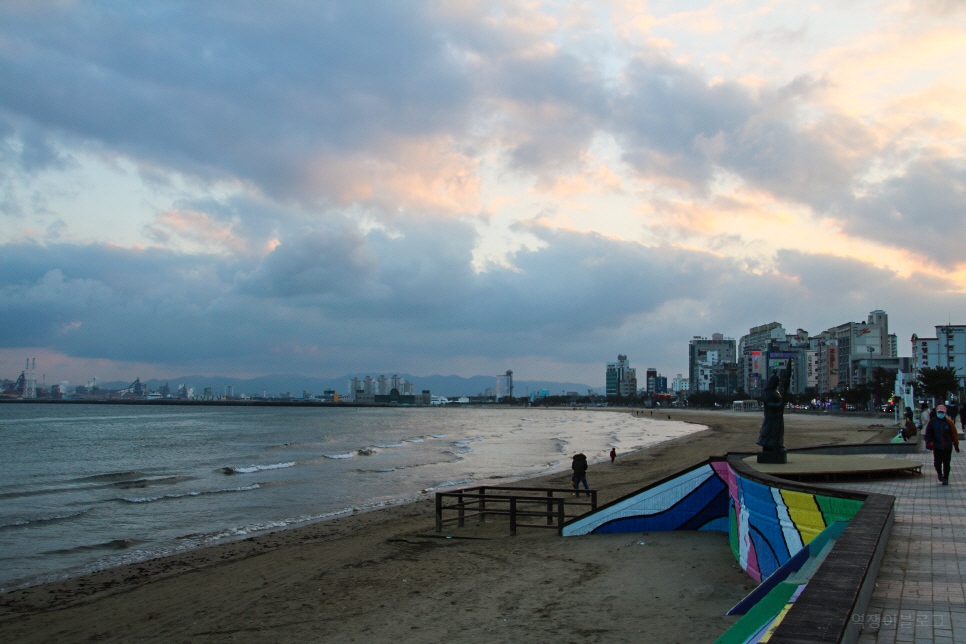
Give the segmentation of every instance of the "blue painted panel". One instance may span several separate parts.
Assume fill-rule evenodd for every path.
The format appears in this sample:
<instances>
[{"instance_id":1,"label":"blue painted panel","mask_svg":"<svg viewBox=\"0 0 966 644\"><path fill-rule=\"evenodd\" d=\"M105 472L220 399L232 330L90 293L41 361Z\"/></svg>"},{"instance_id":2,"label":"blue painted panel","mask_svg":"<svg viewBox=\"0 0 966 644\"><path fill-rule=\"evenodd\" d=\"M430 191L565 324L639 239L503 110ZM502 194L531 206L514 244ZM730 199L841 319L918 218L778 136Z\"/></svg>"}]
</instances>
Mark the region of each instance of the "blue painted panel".
<instances>
[{"instance_id":1,"label":"blue painted panel","mask_svg":"<svg viewBox=\"0 0 966 644\"><path fill-rule=\"evenodd\" d=\"M599 526L592 532L596 534L653 531L665 531L683 529L689 530L698 529L709 522L722 517L726 520L728 516L729 498L727 486L718 476L714 475L705 480L697 488L666 510L648 515L640 515L615 519Z\"/></svg>"}]
</instances>

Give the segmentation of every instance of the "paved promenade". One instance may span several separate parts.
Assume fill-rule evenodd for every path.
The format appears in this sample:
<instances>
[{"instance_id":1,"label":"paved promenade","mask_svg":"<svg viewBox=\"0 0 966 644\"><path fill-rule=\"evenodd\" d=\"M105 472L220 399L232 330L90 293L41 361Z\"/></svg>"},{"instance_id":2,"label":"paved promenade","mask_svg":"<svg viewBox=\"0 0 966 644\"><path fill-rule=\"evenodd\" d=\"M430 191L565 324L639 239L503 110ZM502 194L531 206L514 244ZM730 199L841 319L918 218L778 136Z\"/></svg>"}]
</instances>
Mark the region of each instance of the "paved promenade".
<instances>
[{"instance_id":1,"label":"paved promenade","mask_svg":"<svg viewBox=\"0 0 966 644\"><path fill-rule=\"evenodd\" d=\"M921 477L873 482L846 483L829 485L896 496L895 521L866 616L854 616L864 626L858 644L929 643L951 644L966 642L966 507L966 449L963 454L953 453L949 486L940 485L933 467L931 452L908 454L906 458L924 463Z\"/></svg>"}]
</instances>

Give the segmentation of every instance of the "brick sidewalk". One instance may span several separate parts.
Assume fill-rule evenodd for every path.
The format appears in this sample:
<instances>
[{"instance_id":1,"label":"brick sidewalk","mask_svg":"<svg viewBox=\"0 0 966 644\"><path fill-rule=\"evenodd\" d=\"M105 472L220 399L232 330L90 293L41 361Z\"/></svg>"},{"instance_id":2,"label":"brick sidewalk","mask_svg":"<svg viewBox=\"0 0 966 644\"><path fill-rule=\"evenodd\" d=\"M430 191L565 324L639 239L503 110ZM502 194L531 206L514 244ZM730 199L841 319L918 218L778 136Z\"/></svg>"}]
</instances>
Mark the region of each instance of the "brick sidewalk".
<instances>
[{"instance_id":1,"label":"brick sidewalk","mask_svg":"<svg viewBox=\"0 0 966 644\"><path fill-rule=\"evenodd\" d=\"M895 521L879 572L875 590L870 600L867 614L852 617L863 624L858 644L883 644L931 642L949 644L966 642L966 496L966 449L963 454L953 454L949 486L940 485L933 467L931 452L909 454L904 457L924 463L921 477L872 482L828 484L828 487L853 489L896 496Z\"/></svg>"}]
</instances>

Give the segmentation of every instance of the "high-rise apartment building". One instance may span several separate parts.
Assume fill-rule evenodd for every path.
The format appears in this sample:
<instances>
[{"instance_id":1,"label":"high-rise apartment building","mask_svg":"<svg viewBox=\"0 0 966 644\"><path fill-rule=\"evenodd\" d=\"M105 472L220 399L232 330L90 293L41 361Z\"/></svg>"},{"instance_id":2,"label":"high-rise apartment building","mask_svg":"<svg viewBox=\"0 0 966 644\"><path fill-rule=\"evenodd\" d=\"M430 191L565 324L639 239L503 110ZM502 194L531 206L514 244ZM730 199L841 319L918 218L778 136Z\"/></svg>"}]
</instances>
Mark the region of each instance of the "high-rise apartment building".
<instances>
[{"instance_id":1,"label":"high-rise apartment building","mask_svg":"<svg viewBox=\"0 0 966 644\"><path fill-rule=\"evenodd\" d=\"M689 383L688 379L683 377L683 374L677 374L675 378L673 379L671 387L671 391L675 393L680 392L684 392L689 390Z\"/></svg>"},{"instance_id":2,"label":"high-rise apartment building","mask_svg":"<svg viewBox=\"0 0 966 644\"><path fill-rule=\"evenodd\" d=\"M861 376L860 367L864 375L871 370L864 367L878 359L894 357L893 347L895 343L890 337L888 330L888 315L883 310L875 310L870 313L866 322L848 322L829 329L818 336L821 342L835 341L837 364L826 364L825 368L835 371L837 384L826 391L854 387L866 378Z\"/></svg>"},{"instance_id":3,"label":"high-rise apartment building","mask_svg":"<svg viewBox=\"0 0 966 644\"><path fill-rule=\"evenodd\" d=\"M714 333L710 339L697 336L693 337L689 344L689 383L691 392L708 391L715 391L724 392L720 384L723 380L729 382L733 379L737 383L736 344L734 338L726 338L720 333Z\"/></svg>"},{"instance_id":4,"label":"high-rise apartment building","mask_svg":"<svg viewBox=\"0 0 966 644\"><path fill-rule=\"evenodd\" d=\"M966 387L966 326L951 325L935 326L936 338L920 338L916 335L912 335L912 348L913 370L917 374L922 368L952 367L960 381L960 388Z\"/></svg>"},{"instance_id":5,"label":"high-rise apartment building","mask_svg":"<svg viewBox=\"0 0 966 644\"><path fill-rule=\"evenodd\" d=\"M616 362L607 363L606 372L606 396L630 396L637 393L637 387L636 370L629 366L629 362L626 355L620 354Z\"/></svg>"},{"instance_id":6,"label":"high-rise apartment building","mask_svg":"<svg viewBox=\"0 0 966 644\"><path fill-rule=\"evenodd\" d=\"M756 397L761 395L764 383L768 377L766 361L766 352L773 342L786 340L786 333L784 328L778 321L763 325L752 327L747 334L739 339L737 360L740 386L748 395Z\"/></svg>"}]
</instances>

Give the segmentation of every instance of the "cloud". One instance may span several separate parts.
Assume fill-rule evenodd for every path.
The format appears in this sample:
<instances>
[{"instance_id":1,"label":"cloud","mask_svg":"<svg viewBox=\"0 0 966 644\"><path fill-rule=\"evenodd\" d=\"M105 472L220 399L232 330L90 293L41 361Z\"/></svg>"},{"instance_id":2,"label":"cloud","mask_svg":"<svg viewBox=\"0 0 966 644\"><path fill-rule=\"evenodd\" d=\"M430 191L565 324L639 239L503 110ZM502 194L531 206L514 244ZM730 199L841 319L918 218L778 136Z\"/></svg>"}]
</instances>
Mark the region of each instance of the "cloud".
<instances>
[{"instance_id":1,"label":"cloud","mask_svg":"<svg viewBox=\"0 0 966 644\"><path fill-rule=\"evenodd\" d=\"M548 230L535 230L548 245L544 250L517 252L513 267L478 274L471 271L473 242L468 225L442 221L429 225L410 225L391 233L375 229L364 235L350 229L304 231L283 241L252 270L219 255L183 255L157 250L128 251L108 246L5 246L1 255L6 275L20 274L18 282L4 286L0 303L15 329L3 341L8 348L34 342L81 356L107 355L130 361L220 358L279 344L317 344L325 338L344 347L392 350L397 341L436 356L458 348L465 353L490 352L496 342L502 351L523 352L540 337L605 333L620 326L629 316L654 310L670 299L702 296L730 274L715 257L646 247L590 234ZM615 274L626 284L619 299L612 294ZM666 260L680 267L671 275L662 266Z\"/></svg>"},{"instance_id":2,"label":"cloud","mask_svg":"<svg viewBox=\"0 0 966 644\"><path fill-rule=\"evenodd\" d=\"M256 3L231 2L192 7L162 2L151 10L117 7L109 10L91 5L48 5L44 11L24 11L8 4L2 12L6 46L0 48L0 89L6 109L40 127L168 167L211 178L240 177L277 196L296 194L310 199L319 197L304 180L302 168L320 155L365 150L372 154L391 153L395 139L443 133L462 122L470 105L465 79L443 40L433 35L432 17L418 7L384 4L378 12L353 2L320 5L278 4L269 12Z\"/></svg>"},{"instance_id":3,"label":"cloud","mask_svg":"<svg viewBox=\"0 0 966 644\"><path fill-rule=\"evenodd\" d=\"M688 181L691 187L701 192L705 191L713 173L715 160L709 152L708 143L722 134L729 135L745 124L755 111L754 101L747 90L734 83L711 85L700 74L657 55L634 59L625 71L626 90L614 103L614 130L624 144L624 159L644 176L665 177Z\"/></svg>"},{"instance_id":4,"label":"cloud","mask_svg":"<svg viewBox=\"0 0 966 644\"><path fill-rule=\"evenodd\" d=\"M908 7L888 4L866 22L851 24L852 6L835 10L835 25L818 10L786 10L772 4L717 5L698 12L667 13L645 4L437 3L278 2L181 4L5 3L0 8L0 310L11 325L2 347L39 346L69 356L252 373L284 369L343 372L367 365L528 364L588 369L618 353L636 353L664 366L682 364L686 338L718 331L733 335L771 319L817 331L889 304L902 309L910 329L927 317L906 315L912 299L945 308L964 290L958 240L966 237L963 130L953 107L963 85L945 63L960 50L962 14L942 1L932 2L907 34L898 18Z\"/></svg>"},{"instance_id":5,"label":"cloud","mask_svg":"<svg viewBox=\"0 0 966 644\"><path fill-rule=\"evenodd\" d=\"M926 263L947 271L962 267L966 263L962 251L966 228L966 161L960 158L919 158L910 163L902 174L882 181L870 187L867 193L856 200L848 215L842 216L842 225L849 234L877 240L887 245L905 248L922 259Z\"/></svg>"}]
</instances>

